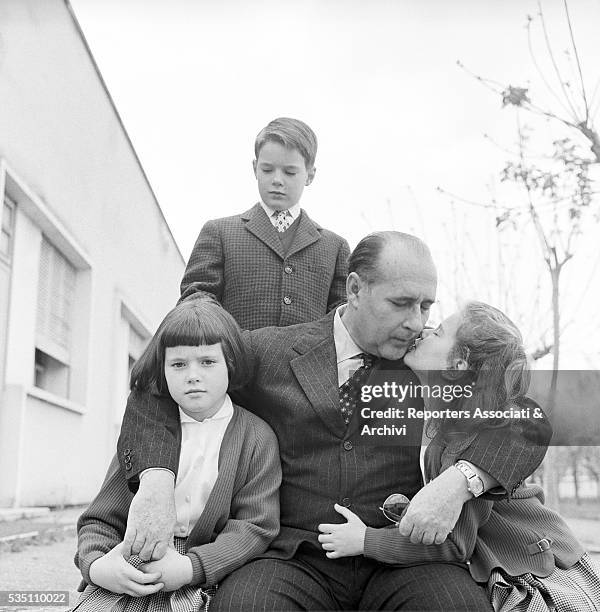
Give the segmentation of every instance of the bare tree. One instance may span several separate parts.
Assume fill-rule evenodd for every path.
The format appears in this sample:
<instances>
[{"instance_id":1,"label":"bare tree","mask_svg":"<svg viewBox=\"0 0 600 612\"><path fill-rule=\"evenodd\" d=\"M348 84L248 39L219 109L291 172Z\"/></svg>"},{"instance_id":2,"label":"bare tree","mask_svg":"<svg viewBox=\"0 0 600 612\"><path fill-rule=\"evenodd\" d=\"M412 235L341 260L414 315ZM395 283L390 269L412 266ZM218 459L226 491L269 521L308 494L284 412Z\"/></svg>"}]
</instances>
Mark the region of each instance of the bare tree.
<instances>
[{"instance_id":1,"label":"bare tree","mask_svg":"<svg viewBox=\"0 0 600 612\"><path fill-rule=\"evenodd\" d=\"M560 360L562 323L561 318L561 284L564 267L575 255L580 237L599 217L592 173L600 164L600 139L594 124L598 84L590 97L586 85L567 0L563 0L564 20L569 46L563 53L567 66L559 65L541 4L535 17L528 16L527 33L531 59L539 79L550 95L550 103L546 105L530 92L528 87L501 84L468 71L459 61L460 67L502 98L502 108L511 107L515 112L517 140L515 149L502 170L501 177L503 182L522 195L519 203L502 204L495 200L476 204L494 210L496 230L523 232L526 227L532 230L551 284L551 319L552 341L540 347L539 355L551 350L553 357L553 370L548 392L546 410L551 416L556 406L556 391ZM549 504L558 508L558 456L554 449L549 449L545 464L545 485ZM549 144L543 144L550 124L562 133ZM549 72L543 69L537 50L540 46ZM541 34L541 44L535 43L534 30Z\"/></svg>"}]
</instances>

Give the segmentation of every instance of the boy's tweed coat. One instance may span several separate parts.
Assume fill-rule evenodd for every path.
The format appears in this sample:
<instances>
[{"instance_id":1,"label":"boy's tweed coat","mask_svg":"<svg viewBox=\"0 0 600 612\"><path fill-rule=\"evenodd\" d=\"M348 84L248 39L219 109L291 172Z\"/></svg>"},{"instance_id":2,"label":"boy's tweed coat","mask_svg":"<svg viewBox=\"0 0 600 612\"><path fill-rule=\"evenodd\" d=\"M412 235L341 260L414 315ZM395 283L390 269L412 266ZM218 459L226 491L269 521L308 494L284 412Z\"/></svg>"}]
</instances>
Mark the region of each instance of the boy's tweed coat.
<instances>
[{"instance_id":1,"label":"boy's tweed coat","mask_svg":"<svg viewBox=\"0 0 600 612\"><path fill-rule=\"evenodd\" d=\"M204 291L213 294L226 310L230 312L243 329L254 329L270 326L285 326L319 319L340 302L345 301L346 291L347 261L350 251L346 240L312 221L305 211L301 212L295 231L293 242L286 254L281 239L259 203L240 215L208 221L201 230L189 260L181 285L182 299L195 292Z\"/></svg>"},{"instance_id":2,"label":"boy's tweed coat","mask_svg":"<svg viewBox=\"0 0 600 612\"><path fill-rule=\"evenodd\" d=\"M231 396L271 424L278 438L283 472L281 491L281 531L267 552L271 556L290 559L303 541L319 547L317 537L319 524L341 522L333 508L334 501L349 507L369 525L382 528L389 523L378 508L391 492L402 492L411 498L423 484L419 464L421 429L419 422L411 424L413 439L403 446L388 446L378 442L368 445L361 441L357 409L347 428L340 410L332 312L318 321L289 327L270 328L248 332L244 335L249 353L253 359L253 376L248 387ZM147 467L160 466L176 470L177 439L169 433L177 418L176 407L153 396L140 397L132 395L129 400L119 441L119 457L128 452L131 461L125 467L132 489L136 486L135 475ZM481 432L459 456L486 470L510 493L540 464L546 448L531 443L532 438L548 439L548 424L544 419L533 424L516 420L511 427ZM413 375L401 362L382 361L372 374L396 379L405 384L407 375ZM398 407L398 398L373 400L370 407L379 410Z\"/></svg>"}]
</instances>

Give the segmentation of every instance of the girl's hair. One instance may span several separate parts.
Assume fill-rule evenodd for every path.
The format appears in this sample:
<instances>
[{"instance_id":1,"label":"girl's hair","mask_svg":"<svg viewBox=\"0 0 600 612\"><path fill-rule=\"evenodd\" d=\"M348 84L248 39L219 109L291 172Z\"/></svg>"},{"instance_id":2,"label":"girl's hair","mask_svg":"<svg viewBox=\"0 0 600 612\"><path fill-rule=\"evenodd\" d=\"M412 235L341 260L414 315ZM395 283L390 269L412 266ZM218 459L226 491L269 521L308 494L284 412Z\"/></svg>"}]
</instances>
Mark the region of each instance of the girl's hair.
<instances>
[{"instance_id":1,"label":"girl's hair","mask_svg":"<svg viewBox=\"0 0 600 612\"><path fill-rule=\"evenodd\" d=\"M164 372L165 349L169 347L209 345L220 343L224 355L229 377L228 391L242 386L247 380L249 373L248 359L240 329L234 318L213 299L194 295L179 304L167 314L143 353L133 367L130 380L130 390L157 391L161 394L169 394Z\"/></svg>"},{"instance_id":2,"label":"girl's hair","mask_svg":"<svg viewBox=\"0 0 600 612\"><path fill-rule=\"evenodd\" d=\"M488 411L505 410L513 407L518 409L522 404L530 384L530 373L521 335L515 324L501 311L487 304L480 302L470 302L463 308L456 336L456 342L448 357L451 362L455 359L463 359L470 365L466 371L450 370L440 373L447 382L454 382L463 386L473 384L471 397L463 397L458 400L461 410L469 410L471 415L469 419L446 420L438 425L445 432L471 432L482 427L493 428L506 425L507 419L480 419L472 417L476 408Z\"/></svg>"}]
</instances>

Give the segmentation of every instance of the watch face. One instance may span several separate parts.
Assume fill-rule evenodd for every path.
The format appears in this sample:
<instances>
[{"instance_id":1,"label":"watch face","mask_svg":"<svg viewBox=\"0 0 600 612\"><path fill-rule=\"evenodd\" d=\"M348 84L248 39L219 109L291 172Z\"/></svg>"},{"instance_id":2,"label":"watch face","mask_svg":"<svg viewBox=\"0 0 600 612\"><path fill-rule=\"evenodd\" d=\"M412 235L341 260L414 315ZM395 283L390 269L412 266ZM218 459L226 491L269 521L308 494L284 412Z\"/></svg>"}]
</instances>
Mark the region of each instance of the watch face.
<instances>
[{"instance_id":1,"label":"watch face","mask_svg":"<svg viewBox=\"0 0 600 612\"><path fill-rule=\"evenodd\" d=\"M469 488L474 495L477 496L482 494L484 489L483 484L480 478L478 477L477 477L469 481Z\"/></svg>"}]
</instances>

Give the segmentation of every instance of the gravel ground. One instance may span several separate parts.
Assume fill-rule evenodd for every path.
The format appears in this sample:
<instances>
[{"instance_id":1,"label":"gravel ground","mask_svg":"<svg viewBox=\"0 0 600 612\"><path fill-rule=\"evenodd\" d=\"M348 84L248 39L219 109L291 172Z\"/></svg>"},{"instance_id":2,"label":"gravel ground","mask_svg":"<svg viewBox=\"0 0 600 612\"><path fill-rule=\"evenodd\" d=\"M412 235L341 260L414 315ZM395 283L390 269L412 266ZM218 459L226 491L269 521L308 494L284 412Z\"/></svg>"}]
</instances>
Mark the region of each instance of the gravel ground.
<instances>
[{"instance_id":1,"label":"gravel ground","mask_svg":"<svg viewBox=\"0 0 600 612\"><path fill-rule=\"evenodd\" d=\"M66 533L49 542L30 544L15 552L0 552L0 590L59 591L65 590L70 592L69 606L74 605L78 597L76 589L81 577L79 571L73 563L73 558L76 547L76 537L73 529L70 533ZM45 610L57 612L66 610L66 607L48 607L44 606L28 607L4 607L0 605L1 612L14 612L18 610L34 610L38 612Z\"/></svg>"}]
</instances>

